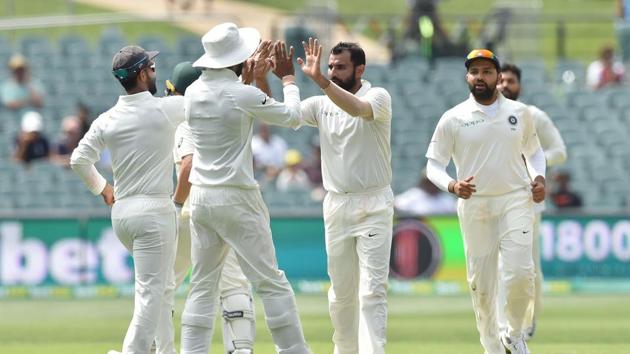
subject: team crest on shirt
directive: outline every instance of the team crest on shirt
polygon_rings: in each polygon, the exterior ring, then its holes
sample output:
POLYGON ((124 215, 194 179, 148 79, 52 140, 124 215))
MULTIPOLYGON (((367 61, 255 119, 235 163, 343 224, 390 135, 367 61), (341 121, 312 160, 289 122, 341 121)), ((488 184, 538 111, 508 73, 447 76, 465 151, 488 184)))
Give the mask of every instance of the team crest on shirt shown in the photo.
POLYGON ((179 147, 180 149, 183 142, 183 137, 180 137, 180 138, 177 145, 178 149, 179 147))
POLYGON ((518 121, 516 117, 517 116, 511 115, 508 118, 508 122, 512 125, 517 125, 518 121))
POLYGON ((518 122, 517 118, 513 115, 510 115, 508 118, 509 123, 512 125, 516 125, 518 122))

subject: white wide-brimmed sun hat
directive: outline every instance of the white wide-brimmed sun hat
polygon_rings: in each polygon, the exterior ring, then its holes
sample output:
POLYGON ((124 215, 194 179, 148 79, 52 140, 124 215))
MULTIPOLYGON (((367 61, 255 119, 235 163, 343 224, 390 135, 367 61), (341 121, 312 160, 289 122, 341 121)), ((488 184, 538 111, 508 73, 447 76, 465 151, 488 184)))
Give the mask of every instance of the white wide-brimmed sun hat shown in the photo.
POLYGON ((259 45, 261 37, 259 31, 254 28, 239 28, 233 23, 223 23, 214 27, 202 37, 202 42, 205 52, 198 60, 193 63, 193 67, 209 68, 213 69, 226 68, 243 62, 249 58, 255 51, 259 45))

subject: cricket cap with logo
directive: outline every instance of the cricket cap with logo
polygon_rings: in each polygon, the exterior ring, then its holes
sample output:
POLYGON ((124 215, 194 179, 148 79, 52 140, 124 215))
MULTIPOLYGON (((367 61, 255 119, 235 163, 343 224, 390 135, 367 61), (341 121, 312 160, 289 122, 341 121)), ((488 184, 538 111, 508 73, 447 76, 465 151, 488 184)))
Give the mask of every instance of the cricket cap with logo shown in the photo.
POLYGON ((193 67, 191 61, 186 61, 177 64, 174 68, 171 76, 170 80, 166 80, 166 88, 169 93, 173 93, 177 92, 183 95, 188 86, 198 79, 201 74, 201 69, 193 67))
POLYGON ((112 62, 112 74, 119 80, 125 80, 133 78, 140 72, 140 70, 148 66, 149 64, 159 53, 158 51, 147 51, 140 46, 132 45, 122 47, 114 56, 112 62))
POLYGON ((255 51, 259 45, 261 37, 259 31, 254 28, 239 28, 233 23, 227 22, 214 27, 203 36, 201 40, 205 52, 199 59, 193 63, 193 67, 216 69, 227 68, 241 63, 247 60, 255 51))
POLYGON ((467 55, 465 63, 465 67, 468 69, 471 63, 476 60, 486 60, 492 62, 495 66, 498 72, 500 71, 500 63, 498 59, 495 54, 491 51, 487 49, 474 49, 467 55))

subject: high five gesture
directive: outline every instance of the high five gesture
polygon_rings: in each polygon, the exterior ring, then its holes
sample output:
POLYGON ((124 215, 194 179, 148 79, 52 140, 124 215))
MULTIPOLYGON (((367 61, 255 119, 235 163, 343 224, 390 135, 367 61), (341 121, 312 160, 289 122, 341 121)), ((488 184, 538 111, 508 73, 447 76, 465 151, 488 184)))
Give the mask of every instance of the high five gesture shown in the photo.
POLYGON ((298 58, 297 61, 305 75, 306 75, 318 84, 323 89, 327 88, 330 84, 330 80, 324 77, 321 71, 321 65, 322 47, 318 40, 318 39, 309 38, 308 42, 302 42, 305 53, 305 59, 298 58))

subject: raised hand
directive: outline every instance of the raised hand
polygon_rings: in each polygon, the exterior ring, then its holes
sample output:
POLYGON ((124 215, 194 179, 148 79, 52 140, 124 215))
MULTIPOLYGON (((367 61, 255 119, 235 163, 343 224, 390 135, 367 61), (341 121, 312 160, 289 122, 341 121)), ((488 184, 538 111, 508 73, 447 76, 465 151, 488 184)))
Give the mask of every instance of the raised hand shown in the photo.
POLYGON ((309 38, 308 43, 302 42, 304 47, 305 55, 305 59, 299 58, 298 57, 297 61, 305 75, 306 75, 313 80, 318 83, 323 76, 320 67, 322 51, 322 47, 319 43, 318 39, 309 38))
POLYGON ((471 176, 461 181, 456 182, 453 187, 454 194, 463 199, 469 199, 472 194, 476 192, 476 184, 469 183, 475 178, 471 176))
POLYGON ((265 78, 266 74, 271 70, 273 66, 272 55, 272 51, 274 47, 274 41, 266 40, 261 43, 256 51, 252 56, 254 62, 253 73, 254 79, 265 78))
POLYGON ((245 84, 251 84, 254 80, 254 72, 255 60, 252 56, 244 62, 243 67, 241 74, 241 82, 245 84))
POLYGON ((273 72, 278 78, 282 79, 282 77, 289 75, 294 75, 295 71, 293 63, 294 49, 292 45, 288 51, 285 42, 281 41, 277 41, 274 46, 274 59, 273 57, 274 67, 273 72))

